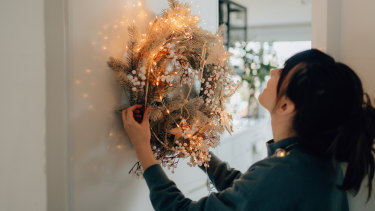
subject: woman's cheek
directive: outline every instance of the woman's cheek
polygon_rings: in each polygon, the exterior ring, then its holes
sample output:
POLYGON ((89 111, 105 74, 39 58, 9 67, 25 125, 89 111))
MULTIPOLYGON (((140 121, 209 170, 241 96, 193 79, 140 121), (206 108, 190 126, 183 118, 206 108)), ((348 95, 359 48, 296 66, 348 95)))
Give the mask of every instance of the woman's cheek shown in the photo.
POLYGON ((264 101, 264 94, 265 90, 264 89, 262 93, 260 93, 259 97, 258 95, 258 100, 260 104, 264 107, 265 107, 264 103, 263 99, 264 101))

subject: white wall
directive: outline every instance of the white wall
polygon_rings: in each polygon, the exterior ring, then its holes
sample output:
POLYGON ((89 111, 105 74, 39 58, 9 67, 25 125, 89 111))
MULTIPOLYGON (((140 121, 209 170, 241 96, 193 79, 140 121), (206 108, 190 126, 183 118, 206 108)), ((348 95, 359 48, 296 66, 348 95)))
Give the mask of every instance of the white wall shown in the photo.
POLYGON ((356 1, 348 0, 317 0, 313 6, 312 43, 313 47, 321 49, 332 55, 337 59, 351 66, 360 76, 365 88, 372 97, 375 98, 375 87, 372 83, 375 78, 375 71, 372 70, 375 65, 375 55, 372 50, 375 49, 375 43, 374 39, 375 35, 375 13, 371 12, 375 5, 375 1, 369 0, 360 0, 356 1))
POLYGON ((45 0, 44 9, 45 24, 46 62, 46 123, 47 127, 46 142, 46 158, 47 186, 47 210, 60 211, 66 211, 68 208, 68 183, 69 179, 68 174, 69 170, 67 161, 68 157, 68 140, 67 119, 68 115, 67 108, 67 67, 66 60, 67 56, 66 47, 67 21, 66 10, 66 0, 45 0))
MULTIPOLYGON (((373 10, 375 7, 375 1, 371 0, 342 0, 341 5, 341 20, 340 29, 341 37, 339 47, 339 60, 349 65, 359 74, 365 89, 370 95, 375 104, 375 88, 374 84, 375 78, 375 73, 374 69, 375 65, 375 55, 374 51, 375 47, 375 14, 373 10)), ((364 182, 359 196, 351 200, 351 204, 352 210, 357 210, 366 211, 375 210, 375 201, 374 192, 371 200, 367 206, 364 205, 364 200, 367 196, 367 189, 363 188, 368 182, 364 182)), ((375 184, 375 178, 372 183, 375 184)))
MULTIPOLYGON (((372 82, 375 80, 375 72, 373 69, 375 65, 375 54, 372 52, 375 48, 375 22, 375 14, 372 9, 375 8, 375 1, 371 0, 319 0, 313 1, 312 20, 312 47, 321 49, 333 56, 338 60, 352 67, 360 77, 364 86, 365 91, 369 93, 374 103, 375 97, 375 87, 372 82)), ((373 196, 369 203, 365 207, 366 191, 368 190, 363 187, 357 197, 351 198, 350 202, 351 210, 375 210, 375 200, 373 196)), ((368 184, 364 180, 363 185, 368 184)), ((372 183, 375 184, 375 179, 372 183)))
POLYGON ((373 10, 375 7, 375 1, 371 0, 359 0, 355 1, 349 0, 342 0, 341 13, 341 23, 340 60, 345 62, 357 71, 360 76, 365 88, 375 100, 375 87, 373 82, 375 81, 375 73, 374 69, 375 65, 375 55, 374 51, 375 47, 375 14, 373 10))
POLYGON ((237 0, 233 0, 236 2, 246 7, 247 7, 248 17, 248 40, 267 41, 304 41, 311 40, 311 0, 237 0))
MULTIPOLYGON (((68 0, 67 16, 68 20, 67 36, 68 74, 67 82, 68 90, 68 97, 69 169, 69 181, 68 186, 70 210, 75 211, 88 210, 92 211, 153 210, 149 198, 149 192, 144 180, 128 174, 128 172, 137 160, 132 146, 124 132, 120 116, 114 112, 114 107, 126 99, 115 79, 114 74, 106 65, 109 56, 121 56, 127 34, 126 27, 134 19, 137 26, 141 29, 148 24, 148 19, 152 17, 152 13, 159 13, 162 8, 166 8, 168 4, 166 0, 156 0, 141 1, 142 6, 138 6, 137 0, 116 0, 112 1, 92 0, 68 0)), ((203 172, 196 168, 187 167, 186 161, 182 161, 174 175, 169 174, 187 196, 196 199, 201 197, 205 194, 204 189, 205 178, 203 172)), ((192 12, 196 14, 200 11, 209 11, 202 14, 201 18, 205 21, 208 29, 210 24, 217 28, 217 0, 203 1, 194 0, 192 12)))
POLYGON ((46 96, 45 78, 46 74, 45 64, 44 19, 43 15, 44 1, 40 0, 30 1, 24 0, 16 1, 0 1, 0 97, 1 101, 0 106, 1 117, 0 122, 0 210, 9 211, 31 210, 46 211, 46 177, 45 166, 46 162, 45 153, 46 118, 45 110, 46 96))
POLYGON ((311 3, 304 3, 300 0, 233 0, 236 2, 247 7, 248 13, 248 26, 274 25, 279 25, 299 23, 305 23, 309 24, 311 21, 311 3))

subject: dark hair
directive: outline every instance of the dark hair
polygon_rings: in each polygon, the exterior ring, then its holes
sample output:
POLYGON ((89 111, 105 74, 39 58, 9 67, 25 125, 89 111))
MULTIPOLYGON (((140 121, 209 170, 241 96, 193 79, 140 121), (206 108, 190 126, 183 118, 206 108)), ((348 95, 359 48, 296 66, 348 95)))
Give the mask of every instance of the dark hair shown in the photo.
POLYGON ((343 183, 339 188, 344 191, 349 190, 357 194, 360 188, 362 180, 368 175, 368 201, 371 196, 372 188, 372 180, 374 176, 374 162, 375 114, 375 110, 368 95, 364 93, 360 79, 351 68, 344 64, 337 62, 331 57, 315 48, 298 53, 286 61, 281 73, 277 89, 278 97, 285 96, 295 103, 296 113, 293 122, 293 128, 299 138, 299 142, 304 148, 313 153, 322 157, 328 158, 343 162, 347 162, 347 167, 343 183))

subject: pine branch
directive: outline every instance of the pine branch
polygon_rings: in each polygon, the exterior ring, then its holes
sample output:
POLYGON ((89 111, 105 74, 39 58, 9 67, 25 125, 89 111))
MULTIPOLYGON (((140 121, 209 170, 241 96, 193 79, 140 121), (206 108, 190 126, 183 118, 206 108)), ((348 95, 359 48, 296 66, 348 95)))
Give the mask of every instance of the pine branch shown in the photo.
POLYGON ((138 63, 138 59, 139 55, 137 54, 138 48, 137 50, 138 40, 138 32, 134 24, 128 28, 129 39, 128 43, 128 47, 127 62, 131 70, 136 69, 138 63))
POLYGON ((175 0, 168 0, 169 6, 169 7, 173 9, 174 8, 176 8, 179 4, 179 2, 175 0))
POLYGON ((107 63, 108 65, 113 71, 118 72, 122 72, 127 73, 129 72, 129 68, 127 64, 122 61, 121 59, 117 59, 112 57, 110 57, 108 62, 107 63))

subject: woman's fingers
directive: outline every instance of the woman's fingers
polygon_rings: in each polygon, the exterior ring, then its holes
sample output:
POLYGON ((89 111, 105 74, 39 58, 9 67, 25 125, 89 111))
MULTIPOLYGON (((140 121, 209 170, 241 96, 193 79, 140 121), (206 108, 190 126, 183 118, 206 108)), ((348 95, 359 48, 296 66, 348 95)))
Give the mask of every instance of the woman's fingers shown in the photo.
POLYGON ((148 107, 145 112, 144 115, 142 124, 144 122, 148 122, 149 120, 149 116, 152 109, 150 108, 152 107, 148 107))
POLYGON ((126 120, 127 116, 126 118, 127 110, 128 109, 124 109, 123 111, 122 109, 122 119, 125 120, 126 120))
POLYGON ((152 109, 151 107, 148 107, 145 112, 145 119, 147 119, 148 121, 150 113, 152 109))
POLYGON ((148 107, 144 113, 143 116, 140 108, 144 107, 142 106, 144 105, 134 105, 122 111, 122 117, 126 122, 131 124, 136 122, 137 119, 142 121, 143 124, 144 120, 148 122, 149 120, 149 116, 151 111, 151 107, 148 107), (142 119, 142 115, 143 117, 143 121, 142 119))
POLYGON ((122 116, 123 126, 125 129, 126 131, 126 129, 129 125, 130 124, 130 120, 128 120, 128 109, 126 109, 122 111, 122 116))
POLYGON ((134 114, 134 118, 137 120, 142 119, 142 115, 138 114, 134 114))
POLYGON ((130 107, 126 110, 129 110, 133 112, 138 109, 143 107, 143 105, 134 105, 130 107))
POLYGON ((134 106, 131 107, 127 109, 126 110, 126 121, 128 121, 128 123, 132 123, 135 122, 134 116, 133 115, 133 111, 135 110, 132 110, 134 106))
POLYGON ((125 110, 127 110, 126 118, 128 122, 129 120, 129 123, 135 123, 136 120, 142 120, 142 113, 140 109, 144 106, 142 105, 134 105, 132 106, 125 110))

